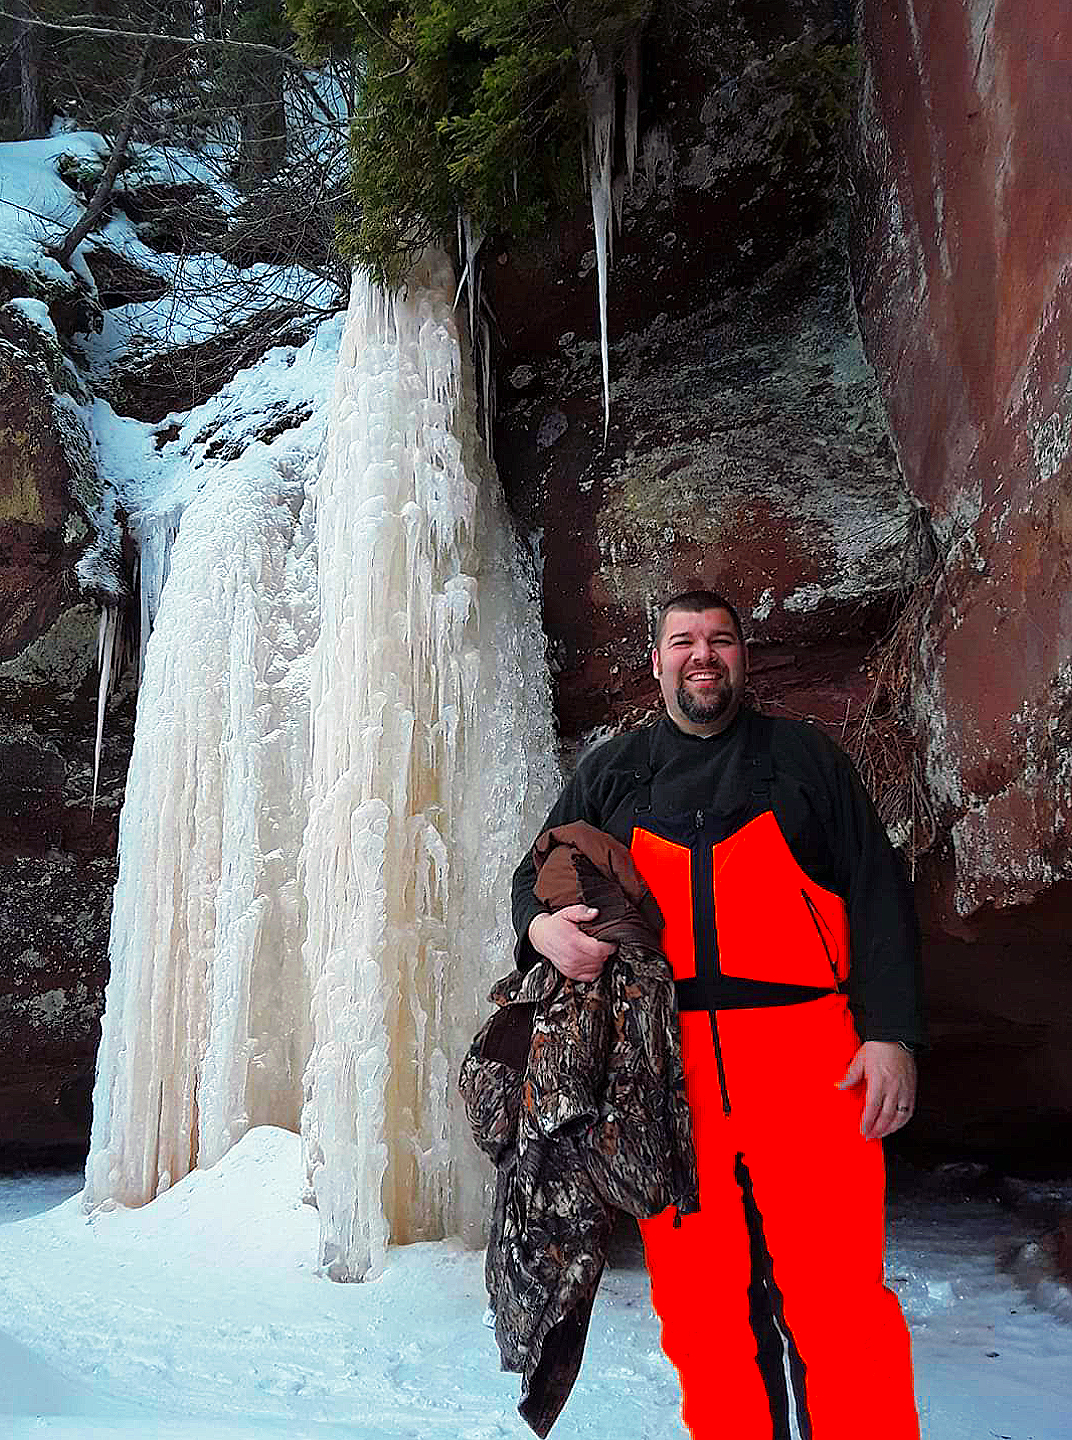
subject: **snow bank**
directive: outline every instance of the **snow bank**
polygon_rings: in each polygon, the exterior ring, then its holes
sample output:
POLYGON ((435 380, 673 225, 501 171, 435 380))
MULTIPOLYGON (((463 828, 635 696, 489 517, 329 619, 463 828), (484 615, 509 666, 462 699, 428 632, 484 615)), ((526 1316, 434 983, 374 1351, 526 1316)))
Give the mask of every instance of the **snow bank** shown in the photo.
MULTIPOLYGON (((57 244, 82 215, 85 204, 59 173, 61 159, 101 167, 109 152, 104 138, 92 132, 72 132, 46 139, 0 143, 0 175, 3 181, 0 196, 0 265, 7 265, 37 280, 44 288, 68 292, 72 287, 71 275, 45 251, 47 246, 57 244)), ((72 266, 90 294, 96 295, 96 286, 79 250, 72 258, 72 266)))
MULTIPOLYGON (((293 1133, 254 1128, 210 1171, 194 1171, 151 1206, 86 1216, 77 1198, 0 1230, 0 1432, 14 1440, 46 1434, 52 1440, 267 1440, 285 1436, 336 1440, 521 1440, 531 1434, 516 1415, 517 1377, 501 1374, 493 1335, 481 1322, 485 1304, 481 1256, 451 1241, 392 1248, 379 1279, 363 1285, 332 1285, 314 1272, 317 1214, 299 1200, 300 1141, 293 1133)), ((1065 1440, 1072 1403, 1072 1328, 1039 1311, 1002 1270, 1002 1258, 1038 1232, 1004 1208, 918 1176, 893 1200, 888 1274, 912 1325, 923 1440, 1065 1440)), ((555 1440, 683 1440, 675 1378, 659 1349, 646 1276, 635 1251, 624 1253, 603 1277, 578 1385, 554 1431, 555 1440)), ((58 1184, 51 1178, 17 1182, 23 1203, 0 1181, 0 1215, 29 1210, 56 1197, 58 1184)))
MULTIPOLYGON (((529 1433, 516 1415, 517 1377, 501 1374, 493 1334, 481 1323, 486 1304, 482 1256, 452 1240, 392 1248, 380 1278, 364 1285, 334 1285, 315 1273, 316 1211, 299 1200, 300 1140, 278 1129, 254 1128, 210 1171, 193 1171, 154 1204, 135 1210, 119 1207, 86 1217, 77 1197, 46 1213, 0 1227, 0 1329, 56 1378, 55 1407, 27 1386, 9 1390, 11 1418, 0 1418, 3 1434, 78 1437, 210 1436, 345 1435, 348 1440, 517 1440, 529 1433)), ((675 1434, 675 1381, 658 1349, 655 1323, 644 1300, 645 1278, 622 1270, 605 1278, 591 1357, 575 1393, 576 1416, 555 1429, 564 1439, 603 1433, 609 1384, 626 1437, 675 1434)))

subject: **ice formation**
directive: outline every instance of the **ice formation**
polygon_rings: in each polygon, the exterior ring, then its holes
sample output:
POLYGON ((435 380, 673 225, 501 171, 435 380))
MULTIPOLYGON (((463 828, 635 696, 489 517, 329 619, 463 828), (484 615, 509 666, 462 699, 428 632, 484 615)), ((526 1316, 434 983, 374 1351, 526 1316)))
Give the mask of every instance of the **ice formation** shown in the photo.
POLYGON ((512 951, 504 904, 512 862, 541 817, 552 746, 541 634, 530 591, 474 422, 472 387, 451 305, 453 275, 446 259, 430 253, 410 278, 406 294, 389 297, 356 279, 336 383, 326 460, 316 495, 322 617, 312 676, 312 783, 303 867, 309 912, 304 966, 313 986, 314 1049, 308 1065, 302 1128, 310 1179, 321 1215, 321 1263, 337 1278, 357 1278, 380 1264, 388 1235, 402 1241, 456 1232, 476 1239, 485 1216, 484 1173, 474 1165, 452 1082, 491 976, 512 951))
POLYGON ((138 548, 137 581, 139 596, 139 681, 144 671, 146 646, 159 609, 164 584, 170 568, 171 553, 178 531, 184 507, 180 501, 162 511, 149 507, 133 513, 129 527, 138 548))
MULTIPOLYGON (((139 630, 137 668, 139 682, 144 671, 146 645, 155 620, 163 587, 169 570, 171 548, 177 535, 183 507, 177 503, 161 513, 152 508, 133 512, 128 526, 138 548, 137 579, 139 595, 139 630)), ((125 646, 116 642, 122 640, 120 607, 117 603, 103 605, 100 613, 98 643, 98 687, 92 791, 92 809, 96 805, 107 701, 122 668, 125 646)))
POLYGON ((479 397, 478 423, 487 448, 491 448, 496 403, 490 327, 481 305, 481 253, 486 231, 467 214, 458 213, 458 249, 465 262, 455 297, 456 307, 464 287, 468 299, 469 333, 472 338, 472 359, 476 372, 479 397))
POLYGON ((486 1216, 486 1176, 454 1096, 454 1074, 483 1007, 490 977, 509 964, 508 872, 542 816, 552 781, 553 742, 542 640, 530 571, 522 562, 476 427, 473 380, 456 323, 453 270, 444 257, 429 253, 393 297, 355 278, 319 472, 303 488, 301 471, 257 445, 213 475, 184 510, 146 655, 121 839, 107 995, 87 1175, 87 1203, 145 1203, 195 1166, 210 1165, 254 1123, 301 1127, 308 1190, 320 1211, 322 1268, 335 1279, 361 1279, 381 1264, 386 1244, 455 1233, 477 1242, 486 1216))
MULTIPOLYGON (((615 227, 620 225, 625 193, 634 181, 638 148, 640 73, 640 42, 634 39, 617 65, 590 49, 582 67, 582 84, 588 109, 586 138, 582 153, 584 176, 591 203, 596 250, 605 445, 609 429, 610 399, 608 317, 608 281, 615 227), (616 141, 619 126, 618 81, 625 87, 620 124, 625 171, 616 164, 616 141)), ((490 361, 490 331, 480 309, 480 252, 485 233, 466 214, 458 215, 458 249, 465 262, 454 303, 460 298, 463 287, 468 291, 470 333, 474 338, 474 357, 481 394, 480 416, 485 438, 490 440, 495 404, 493 371, 490 361)))
POLYGON ((307 706, 301 675, 313 637, 315 578, 296 513, 302 498, 301 475, 285 474, 256 445, 189 504, 172 552, 171 569, 145 659, 120 837, 120 870, 113 903, 109 982, 99 1055, 86 1202, 145 1203, 198 1165, 212 1164, 249 1126, 262 1121, 298 1126, 301 1070, 310 1041, 300 962, 304 907, 296 882, 305 789, 307 706))
POLYGON ((608 325, 608 276, 611 259, 614 226, 619 223, 626 184, 632 182, 636 164, 640 73, 639 41, 634 41, 628 50, 621 71, 625 86, 623 137, 626 167, 625 174, 615 173, 615 143, 617 119, 617 69, 601 60, 594 50, 590 54, 583 79, 588 108, 588 126, 584 160, 585 179, 590 195, 596 246, 600 338, 604 409, 604 444, 608 435, 610 403, 608 325))
POLYGON ((98 635, 98 684, 91 808, 95 811, 98 789, 106 704, 115 677, 116 641, 119 624, 119 608, 115 605, 104 605, 100 613, 98 635))

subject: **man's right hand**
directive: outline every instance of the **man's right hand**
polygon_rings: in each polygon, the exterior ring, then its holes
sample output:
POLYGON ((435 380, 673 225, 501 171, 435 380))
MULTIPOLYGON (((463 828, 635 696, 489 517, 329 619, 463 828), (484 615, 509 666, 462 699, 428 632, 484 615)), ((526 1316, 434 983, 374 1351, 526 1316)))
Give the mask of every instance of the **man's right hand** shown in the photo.
POLYGON ((598 910, 581 904, 574 904, 550 913, 537 913, 528 926, 528 939, 535 950, 546 958, 566 977, 580 981, 591 981, 599 976, 606 961, 616 947, 591 937, 579 928, 581 923, 590 922, 598 916, 598 910))

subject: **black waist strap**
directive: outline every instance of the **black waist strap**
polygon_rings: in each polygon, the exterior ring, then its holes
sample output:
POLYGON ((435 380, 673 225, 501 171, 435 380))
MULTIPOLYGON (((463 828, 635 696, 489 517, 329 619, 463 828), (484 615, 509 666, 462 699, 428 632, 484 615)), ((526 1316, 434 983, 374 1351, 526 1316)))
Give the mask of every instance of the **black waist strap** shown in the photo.
POLYGON ((751 980, 718 974, 712 977, 694 978, 674 981, 679 1011, 710 1011, 726 1009, 777 1007, 803 1003, 838 993, 834 988, 751 980))

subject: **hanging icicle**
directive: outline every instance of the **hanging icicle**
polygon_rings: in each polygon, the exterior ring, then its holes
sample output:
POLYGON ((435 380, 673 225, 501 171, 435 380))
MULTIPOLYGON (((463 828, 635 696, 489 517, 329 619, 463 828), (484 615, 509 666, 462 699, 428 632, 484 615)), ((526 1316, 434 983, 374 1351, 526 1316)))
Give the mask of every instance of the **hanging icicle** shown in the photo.
POLYGON ((486 318, 481 312, 482 248, 486 233, 468 214, 458 212, 458 249, 464 265, 454 298, 454 309, 458 305, 463 289, 467 292, 470 348, 477 382, 477 391, 481 401, 477 419, 478 427, 490 455, 492 449, 495 412, 495 388, 490 329, 486 318))
POLYGON ((98 685, 91 807, 91 814, 95 813, 98 790, 106 707, 109 693, 116 680, 117 662, 116 638, 119 622, 119 605, 104 605, 100 612, 98 635, 98 685))
POLYGON ((164 585, 169 573, 172 548, 177 536, 184 507, 181 503, 161 512, 151 510, 137 511, 130 517, 129 528, 137 546, 138 555, 137 580, 139 599, 139 636, 138 677, 139 685, 144 671, 146 647, 161 600, 164 585))
POLYGON ((608 278, 612 255, 613 231, 615 224, 620 225, 625 185, 632 182, 636 162, 640 69, 639 41, 633 41, 620 68, 625 81, 624 138, 626 175, 615 175, 614 162, 617 115, 617 68, 601 60, 593 48, 590 52, 581 78, 588 105, 588 129, 583 157, 585 181, 590 195, 596 246, 599 319, 604 411, 604 446, 608 438, 610 401, 608 324, 608 278))

